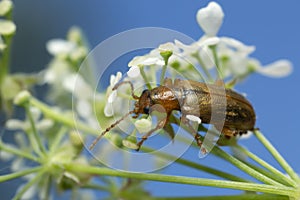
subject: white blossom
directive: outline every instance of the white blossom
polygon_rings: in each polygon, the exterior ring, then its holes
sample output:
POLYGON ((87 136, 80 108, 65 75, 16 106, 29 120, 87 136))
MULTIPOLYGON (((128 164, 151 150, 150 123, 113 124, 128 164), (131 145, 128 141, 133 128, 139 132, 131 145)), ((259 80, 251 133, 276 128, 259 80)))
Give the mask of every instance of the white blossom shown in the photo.
POLYGON ((139 132, 140 133, 145 133, 151 130, 152 124, 151 117, 148 117, 151 119, 147 119, 141 118, 143 119, 136 120, 134 124, 136 128, 139 132))
POLYGON ((201 120, 198 116, 192 115, 186 115, 186 118, 194 122, 198 122, 196 123, 201 124, 201 120))
POLYGON ((222 25, 224 14, 222 9, 219 4, 218 4, 215 2, 210 2, 207 7, 200 9, 197 14, 197 20, 201 28, 202 28, 206 35, 211 36, 215 36, 219 30, 221 25, 222 25))
POLYGON ((53 39, 49 41, 48 41, 46 45, 47 50, 51 55, 55 56, 71 54, 76 48, 77 45, 73 42, 62 39, 53 39))
POLYGON ((263 66, 256 60, 257 61, 253 60, 249 62, 256 63, 254 66, 255 71, 263 75, 275 78, 283 77, 287 76, 291 74, 293 69, 292 64, 290 61, 283 59, 282 59, 266 65, 264 66, 263 66))
POLYGON ((112 88, 120 81, 122 77, 122 73, 121 72, 117 72, 116 75, 111 75, 110 80, 110 84, 108 88, 107 89, 106 95, 107 97, 107 102, 105 106, 104 111, 105 116, 109 117, 113 115, 113 108, 112 104, 117 98, 117 92, 116 90, 112 91, 112 88))
POLYGON ((139 67, 135 66, 134 66, 130 67, 130 68, 127 72, 128 77, 131 78, 136 78, 140 76, 140 71, 139 67))
MULTIPOLYGON (((52 127, 54 123, 53 120, 52 120, 45 118, 40 119, 41 117, 41 111, 35 107, 30 107, 30 111, 32 115, 33 119, 35 123, 36 129, 42 131, 42 130, 46 130, 52 127)), ((15 119, 8 119, 5 125, 7 129, 12 130, 22 130, 26 131, 30 129, 31 128, 31 124, 29 120, 21 121, 23 120, 15 119)))

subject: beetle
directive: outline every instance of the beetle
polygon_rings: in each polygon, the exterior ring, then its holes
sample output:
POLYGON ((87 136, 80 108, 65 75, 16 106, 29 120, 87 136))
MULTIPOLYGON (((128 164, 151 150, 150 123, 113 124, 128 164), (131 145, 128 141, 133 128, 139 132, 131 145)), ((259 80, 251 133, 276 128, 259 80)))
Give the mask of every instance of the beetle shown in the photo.
POLYGON ((188 128, 193 135, 198 145, 201 147, 202 143, 198 131, 193 128, 189 122, 188 115, 192 115, 201 118, 201 123, 208 124, 213 124, 227 139, 237 135, 245 134, 249 131, 253 131, 255 126, 256 118, 255 112, 250 102, 242 95, 230 89, 224 89, 224 87, 218 83, 210 84, 189 80, 185 80, 175 79, 173 84, 172 79, 166 78, 163 85, 161 85, 150 90, 147 89, 143 91, 140 97, 134 94, 134 89, 133 84, 129 81, 124 81, 119 83, 114 86, 113 90, 124 84, 129 84, 131 88, 131 95, 136 101, 133 110, 129 112, 103 131, 92 143, 89 148, 91 150, 101 138, 103 136, 128 116, 134 114, 132 117, 136 118, 143 113, 148 115, 155 110, 166 113, 166 117, 158 122, 156 126, 145 134, 137 144, 139 150, 145 140, 153 133, 158 130, 163 128, 168 132, 169 121, 172 112, 176 110, 181 112, 181 120, 188 128), (214 119, 211 115, 215 115, 214 119))

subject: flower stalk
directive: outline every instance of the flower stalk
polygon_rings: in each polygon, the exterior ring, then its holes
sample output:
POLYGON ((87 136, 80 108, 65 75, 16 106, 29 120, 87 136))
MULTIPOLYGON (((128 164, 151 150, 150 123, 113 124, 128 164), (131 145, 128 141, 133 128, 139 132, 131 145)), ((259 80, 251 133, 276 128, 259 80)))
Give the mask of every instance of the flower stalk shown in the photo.
POLYGON ((255 130, 254 133, 254 134, 258 139, 266 148, 272 155, 282 167, 294 181, 299 182, 299 178, 297 174, 296 174, 292 168, 281 155, 275 148, 267 139, 259 130, 255 130))
POLYGON ((297 191, 291 187, 271 185, 252 183, 239 182, 235 181, 215 180, 211 179, 199 178, 180 176, 166 175, 151 173, 140 173, 120 171, 115 170, 102 167, 96 167, 81 165, 64 165, 64 168, 69 171, 76 172, 83 172, 85 173, 96 174, 100 176, 110 176, 123 177, 137 179, 165 182, 195 185, 202 186, 209 186, 214 187, 234 189, 248 191, 260 192, 267 193, 271 194, 284 195, 292 197, 297 197, 297 191))

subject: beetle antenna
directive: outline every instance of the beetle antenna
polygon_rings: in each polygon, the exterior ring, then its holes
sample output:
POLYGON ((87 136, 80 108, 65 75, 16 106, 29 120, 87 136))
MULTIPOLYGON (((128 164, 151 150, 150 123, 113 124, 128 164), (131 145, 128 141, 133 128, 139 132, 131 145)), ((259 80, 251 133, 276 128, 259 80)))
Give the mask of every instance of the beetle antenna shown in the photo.
POLYGON ((122 81, 124 82, 120 82, 115 85, 112 90, 115 90, 120 86, 124 84, 129 84, 131 88, 131 95, 135 100, 136 98, 136 100, 140 98, 134 94, 134 87, 131 81, 122 81))
POLYGON ((118 124, 122 121, 128 116, 129 116, 129 115, 134 113, 134 111, 131 111, 129 112, 119 119, 114 123, 109 126, 111 127, 106 128, 105 131, 102 132, 97 138, 93 140, 92 144, 89 146, 89 150, 92 150, 99 140, 108 132, 118 124))

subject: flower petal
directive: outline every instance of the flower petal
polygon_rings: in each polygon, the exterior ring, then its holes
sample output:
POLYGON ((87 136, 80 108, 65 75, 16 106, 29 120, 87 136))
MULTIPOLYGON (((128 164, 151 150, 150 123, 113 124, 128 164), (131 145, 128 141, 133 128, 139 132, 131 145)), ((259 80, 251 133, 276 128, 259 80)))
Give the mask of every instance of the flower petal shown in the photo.
POLYGON ((198 123, 199 124, 201 124, 201 119, 198 117, 194 115, 186 115, 186 118, 190 120, 198 123))
POLYGON ((90 105, 89 101, 82 99, 83 100, 79 100, 76 106, 77 111, 80 116, 87 118, 91 116, 92 112, 91 103, 90 105))
POLYGON ((115 75, 111 75, 110 78, 110 86, 112 87, 116 86, 114 85, 116 84, 120 81, 122 77, 122 73, 121 72, 117 72, 117 74, 115 75))
POLYGON ((139 132, 140 133, 145 133, 151 130, 152 122, 151 120, 145 119, 139 119, 141 120, 137 120, 134 124, 137 129, 139 132))
POLYGON ((215 36, 217 33, 223 21, 224 14, 222 9, 219 4, 218 4, 215 2, 210 2, 207 7, 200 9, 197 14, 197 20, 200 26, 203 30, 208 36, 215 36))
POLYGON ((114 101, 117 97, 117 91, 115 90, 113 91, 112 91, 108 98, 107 102, 109 103, 113 103, 114 101))
POLYGON ((64 54, 68 54, 70 53, 76 48, 76 44, 72 42, 66 40, 60 39, 53 39, 49 41, 48 41, 46 45, 47 51, 51 54, 55 56, 57 55, 64 54))
POLYGON ((105 106, 104 111, 104 113, 106 117, 110 117, 113 116, 114 112, 113 113, 113 108, 111 103, 107 103, 105 106))
POLYGON ((11 130, 24 129, 25 124, 26 123, 20 120, 14 119, 10 119, 8 120, 7 120, 5 125, 7 129, 11 130))
POLYGON ((268 76, 276 78, 288 76, 290 74, 291 74, 293 67, 292 69, 292 64, 290 61, 286 60, 280 60, 276 61, 263 67, 259 67, 255 70, 258 70, 256 71, 266 76, 268 76))
POLYGON ((140 71, 139 67, 135 66, 131 67, 127 73, 127 75, 131 78, 135 78, 140 76, 140 71))
POLYGON ((250 54, 254 51, 255 51, 255 46, 250 46, 246 45, 239 41, 233 38, 227 37, 221 37, 220 40, 221 42, 230 47, 235 49, 235 50, 245 54, 245 55, 249 55, 250 54))

